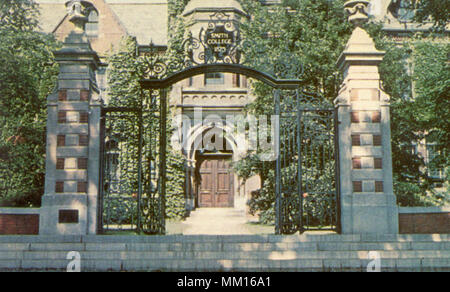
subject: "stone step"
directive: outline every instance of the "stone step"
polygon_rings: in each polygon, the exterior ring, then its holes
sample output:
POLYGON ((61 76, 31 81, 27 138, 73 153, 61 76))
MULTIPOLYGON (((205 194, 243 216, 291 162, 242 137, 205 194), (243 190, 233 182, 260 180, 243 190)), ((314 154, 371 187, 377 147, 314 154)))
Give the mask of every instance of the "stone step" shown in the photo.
MULTIPOLYGON (((368 259, 369 251, 305 251, 301 252, 289 250, 291 251, 262 251, 240 252, 182 252, 178 251, 162 252, 113 251, 80 251, 81 259, 86 260, 184 260, 194 260, 198 259, 211 260, 217 260, 226 259, 230 260, 251 259, 285 260, 316 259, 368 259)), ((0 252, 0 259, 5 260, 62 260, 66 259, 68 251, 25 251, 23 252, 0 252)), ((433 258, 450 258, 450 251, 379 251, 380 259, 410 259, 433 258)))
POLYGON ((445 241, 443 242, 303 242, 257 243, 215 242, 153 243, 0 243, 0 251, 14 252, 15 251, 205 251, 214 251, 218 252, 225 251, 233 252, 268 251, 352 251, 413 250, 450 250, 450 242, 445 241))
POLYGON ((82 236, 46 236, 22 235, 18 236, 14 235, 0 235, 0 243, 8 243, 17 244, 22 243, 26 244, 31 243, 187 243, 202 242, 253 243, 278 243, 301 242, 355 242, 368 243, 382 242, 386 243, 391 242, 450 242, 450 234, 426 234, 404 235, 351 235, 329 234, 316 234, 307 233, 300 235, 204 235, 178 235, 156 236, 104 236, 100 235, 82 236))
MULTIPOLYGON (((371 260, 367 259, 311 259, 289 260, 247 259, 231 260, 226 259, 218 260, 206 260, 202 259, 188 260, 159 260, 155 261, 138 259, 139 260, 111 260, 103 259, 90 260, 89 259, 81 261, 81 271, 88 271, 199 271, 275 271, 331 271, 335 270, 344 271, 365 271, 367 266, 371 260)), ((381 259, 381 271, 450 271, 450 259, 429 258, 421 259, 388 259, 381 259)), ((66 270, 69 260, 0 260, 0 269, 3 270, 66 270)))
POLYGON ((303 234, 287 236, 266 235, 262 236, 249 235, 239 236, 207 236, 203 235, 181 236, 73 236, 56 237, 34 236, 0 236, 0 270, 65 270, 69 261, 66 255, 71 251, 80 251, 82 271, 244 271, 331 271, 336 270, 363 271, 367 267, 369 251, 379 251, 382 269, 389 271, 450 271, 450 241, 448 235, 367 235, 303 234))

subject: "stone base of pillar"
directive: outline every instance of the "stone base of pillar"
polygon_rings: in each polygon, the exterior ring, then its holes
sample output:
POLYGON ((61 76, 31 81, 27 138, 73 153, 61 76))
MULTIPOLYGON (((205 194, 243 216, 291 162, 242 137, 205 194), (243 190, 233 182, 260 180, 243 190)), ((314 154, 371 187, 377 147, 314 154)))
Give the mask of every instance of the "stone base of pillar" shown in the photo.
POLYGON ((396 205, 396 197, 393 195, 375 194, 349 194, 341 197, 342 203, 342 214, 341 221, 343 234, 398 234, 398 208, 396 205))
POLYGON ((82 235, 87 234, 87 195, 69 194, 60 195, 56 194, 57 195, 46 195, 42 197, 42 205, 40 215, 40 220, 39 235, 82 235))

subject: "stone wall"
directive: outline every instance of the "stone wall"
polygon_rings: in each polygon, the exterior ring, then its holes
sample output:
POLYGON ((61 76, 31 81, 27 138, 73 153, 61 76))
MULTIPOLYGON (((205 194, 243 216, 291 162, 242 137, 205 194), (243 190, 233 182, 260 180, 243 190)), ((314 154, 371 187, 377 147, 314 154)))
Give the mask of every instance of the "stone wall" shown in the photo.
POLYGON ((24 209, 14 208, 2 208, 0 211, 0 235, 35 235, 39 234, 39 209, 23 208, 24 209))
MULTIPOLYGON (((404 234, 450 234, 450 208, 426 207, 401 207, 399 210, 399 233, 404 234)), ((40 209, 26 208, 0 208, 0 235, 35 235, 39 234, 39 217, 40 209)))
POLYGON ((405 207, 403 208, 399 208, 399 233, 406 234, 433 234, 437 233, 444 234, 450 234, 450 208, 438 208, 432 207, 428 208, 418 207, 405 207))

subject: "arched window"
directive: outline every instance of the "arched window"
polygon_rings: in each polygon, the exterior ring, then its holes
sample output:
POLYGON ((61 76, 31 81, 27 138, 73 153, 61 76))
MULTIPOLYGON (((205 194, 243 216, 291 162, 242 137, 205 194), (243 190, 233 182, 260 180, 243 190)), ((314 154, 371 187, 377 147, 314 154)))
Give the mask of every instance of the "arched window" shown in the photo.
POLYGON ((99 24, 99 16, 97 11, 93 8, 91 8, 88 15, 88 23, 87 21, 85 28, 87 36, 96 37, 98 36, 99 24))
POLYGON ((390 4, 388 9, 391 11, 392 15, 396 18, 401 22, 411 22, 414 20, 415 12, 415 8, 413 3, 409 0, 392 0, 390 4))

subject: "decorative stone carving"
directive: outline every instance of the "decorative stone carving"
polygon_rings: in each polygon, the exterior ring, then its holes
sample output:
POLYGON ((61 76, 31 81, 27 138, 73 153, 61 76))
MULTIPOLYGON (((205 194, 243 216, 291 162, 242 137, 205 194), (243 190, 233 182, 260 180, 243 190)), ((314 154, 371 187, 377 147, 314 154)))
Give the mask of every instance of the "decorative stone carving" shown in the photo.
POLYGON ((87 11, 87 7, 92 6, 92 4, 86 1, 74 0, 72 0, 66 3, 67 11, 69 17, 69 21, 73 23, 75 27, 74 30, 78 33, 83 33, 85 30, 85 24, 88 20, 88 18, 86 14, 87 11))
POLYGON ((344 4, 346 13, 349 13, 349 18, 348 18, 351 23, 356 26, 361 26, 368 21, 368 9, 369 1, 363 0, 350 0, 352 1, 348 1, 344 4))
POLYGON ((195 94, 183 93, 183 105, 200 105, 215 106, 220 105, 225 107, 230 106, 240 105, 241 106, 245 105, 248 101, 246 95, 240 94, 235 94, 231 93, 219 95, 209 94, 201 95, 195 94))

